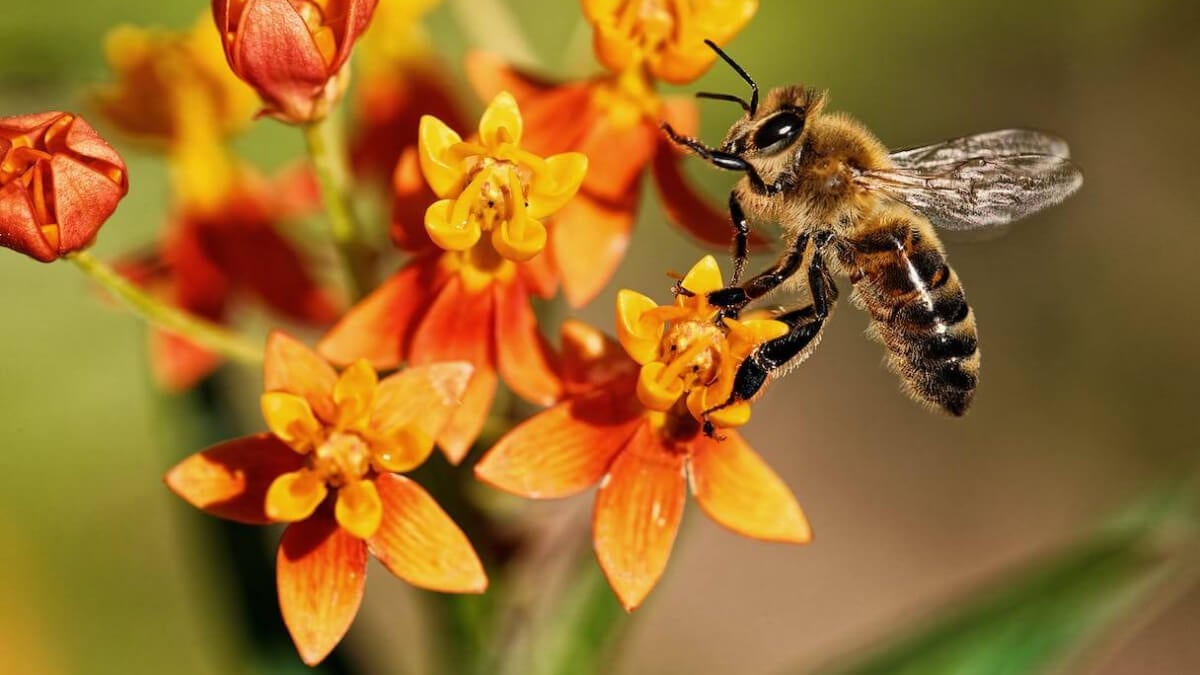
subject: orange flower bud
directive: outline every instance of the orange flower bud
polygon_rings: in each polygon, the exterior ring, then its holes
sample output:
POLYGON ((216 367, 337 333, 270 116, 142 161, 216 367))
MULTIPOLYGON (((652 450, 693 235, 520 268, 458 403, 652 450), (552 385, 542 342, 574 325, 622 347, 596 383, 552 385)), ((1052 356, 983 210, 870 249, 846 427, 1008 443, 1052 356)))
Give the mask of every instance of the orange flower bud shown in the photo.
POLYGON ((50 262, 68 253, 86 248, 128 190, 126 165, 115 150, 104 141, 86 121, 72 114, 59 112, 0 118, 0 244, 43 262, 50 262))
POLYGON ((347 79, 342 71, 348 60, 351 47, 365 29, 378 0, 212 0, 213 12, 223 43, 227 60, 235 74, 256 89, 266 106, 264 112, 290 123, 303 123, 322 119, 344 91, 347 79))

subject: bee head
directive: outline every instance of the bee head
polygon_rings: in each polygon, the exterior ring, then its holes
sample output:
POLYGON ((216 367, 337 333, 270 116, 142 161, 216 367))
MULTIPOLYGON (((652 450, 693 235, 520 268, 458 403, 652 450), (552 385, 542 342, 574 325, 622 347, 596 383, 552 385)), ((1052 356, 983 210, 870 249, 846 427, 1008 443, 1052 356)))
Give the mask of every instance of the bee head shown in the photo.
POLYGON ((799 86, 787 86, 772 90, 763 103, 752 112, 748 110, 739 120, 732 125, 721 146, 721 150, 747 159, 775 157, 794 149, 801 143, 809 123, 819 115, 825 103, 825 93, 799 86))
POLYGON ((749 160, 777 156, 796 146, 803 136, 807 123, 818 115, 825 102, 825 93, 798 86, 783 87, 772 90, 760 107, 759 92, 756 82, 741 66, 709 39, 705 43, 751 87, 751 97, 749 102, 733 94, 701 92, 696 97, 738 103, 745 114, 732 125, 720 149, 724 153, 749 160))

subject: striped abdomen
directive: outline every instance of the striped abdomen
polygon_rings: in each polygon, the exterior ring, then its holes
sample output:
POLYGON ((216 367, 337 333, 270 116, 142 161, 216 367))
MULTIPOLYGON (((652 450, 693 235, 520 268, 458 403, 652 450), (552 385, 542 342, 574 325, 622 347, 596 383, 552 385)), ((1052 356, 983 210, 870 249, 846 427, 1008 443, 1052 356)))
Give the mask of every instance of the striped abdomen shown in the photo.
POLYGON ((980 358, 974 317, 956 274, 949 266, 931 225, 924 219, 907 210, 898 208, 881 213, 848 240, 843 256, 855 288, 854 296, 870 313, 873 319, 872 332, 889 350, 888 366, 903 379, 912 396, 938 406, 955 415, 962 415, 970 405, 976 387, 980 358))

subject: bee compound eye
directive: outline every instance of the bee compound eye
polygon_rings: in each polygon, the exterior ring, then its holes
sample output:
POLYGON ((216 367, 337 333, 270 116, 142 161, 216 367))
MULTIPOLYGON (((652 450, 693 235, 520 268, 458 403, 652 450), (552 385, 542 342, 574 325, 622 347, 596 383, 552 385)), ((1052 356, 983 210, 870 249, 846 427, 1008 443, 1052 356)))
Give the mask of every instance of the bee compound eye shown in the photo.
POLYGON ((753 142, 756 148, 763 151, 768 151, 782 149, 802 133, 805 121, 803 113, 792 111, 785 111, 776 114, 765 121, 754 133, 753 142))

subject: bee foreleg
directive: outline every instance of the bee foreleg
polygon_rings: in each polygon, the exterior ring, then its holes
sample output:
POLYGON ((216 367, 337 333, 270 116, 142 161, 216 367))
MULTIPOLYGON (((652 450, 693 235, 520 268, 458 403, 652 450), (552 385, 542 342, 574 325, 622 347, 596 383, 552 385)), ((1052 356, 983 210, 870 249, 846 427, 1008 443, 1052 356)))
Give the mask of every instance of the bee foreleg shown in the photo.
POLYGON ((688 149, 701 158, 719 168, 727 170, 746 173, 752 185, 756 191, 770 195, 776 194, 782 188, 777 185, 766 185, 753 166, 740 156, 707 146, 697 139, 679 135, 669 123, 663 122, 660 126, 672 142, 688 149))
POLYGON ((800 235, 777 262, 774 266, 739 285, 733 285, 709 293, 707 298, 709 303, 723 310, 722 315, 735 315, 748 304, 772 291, 797 272, 802 264, 810 239, 808 235, 800 235))
POLYGON ((731 220, 735 230, 734 249, 734 268, 731 280, 731 286, 736 286, 740 283, 748 258, 748 249, 749 227, 744 211, 737 196, 737 191, 730 193, 729 204, 729 209, 731 220))

